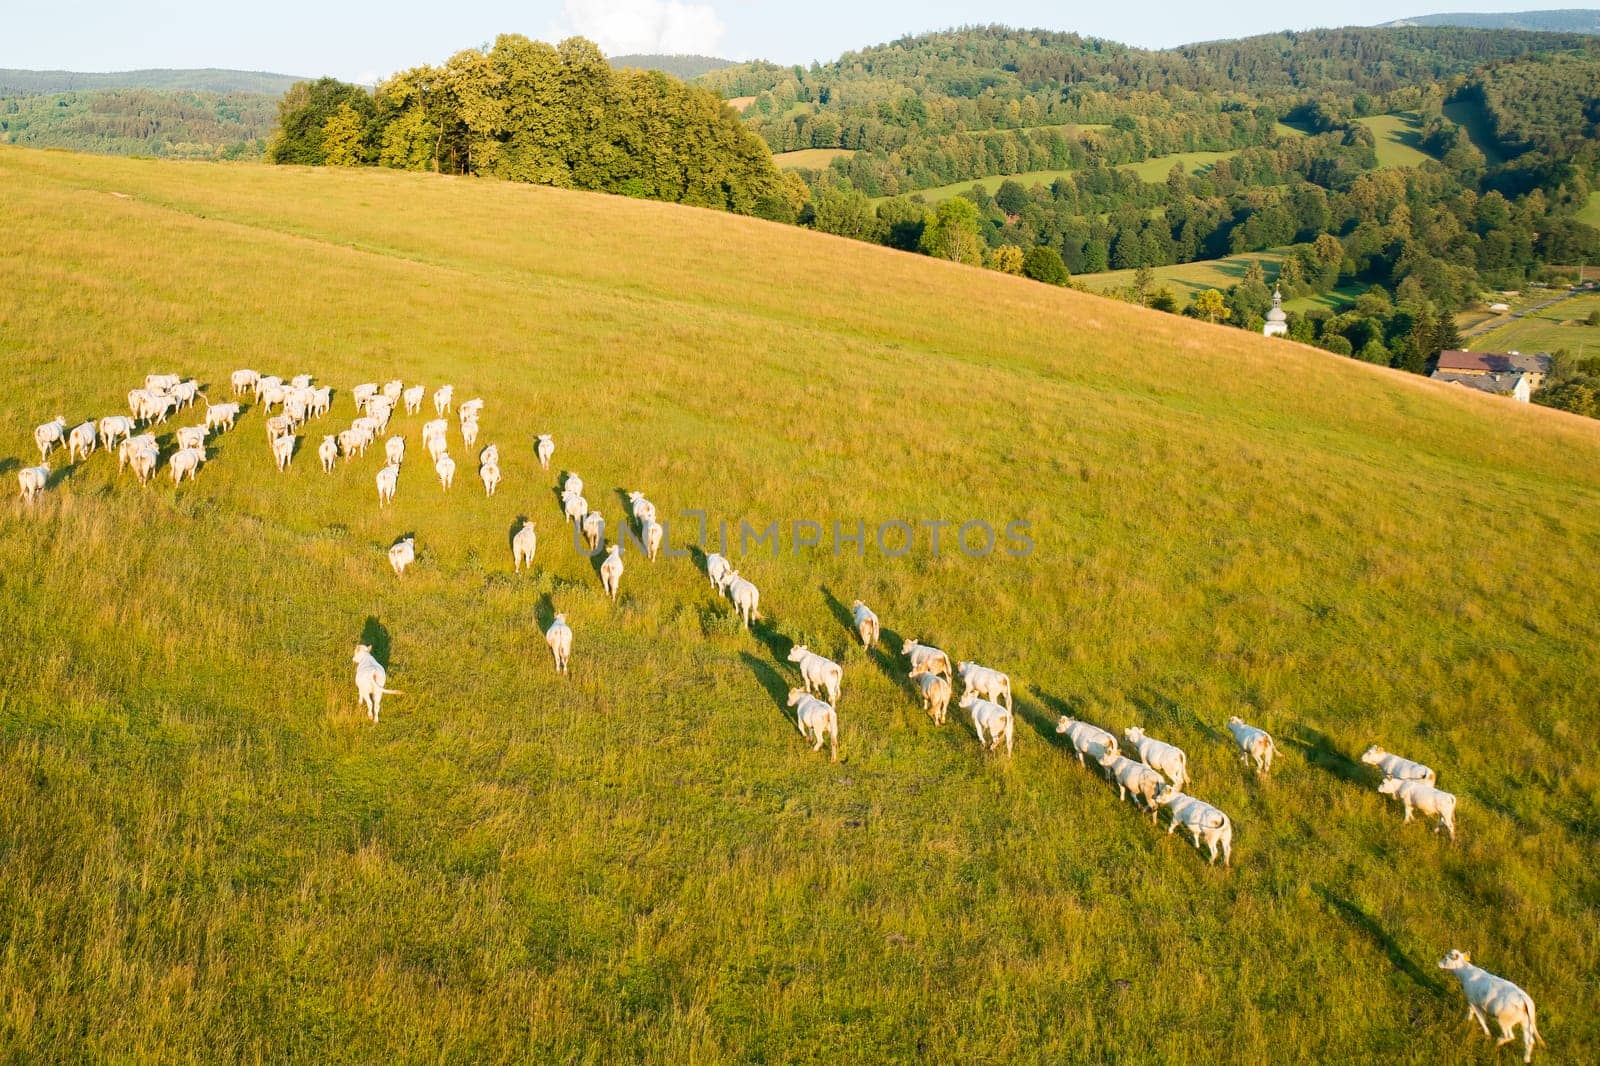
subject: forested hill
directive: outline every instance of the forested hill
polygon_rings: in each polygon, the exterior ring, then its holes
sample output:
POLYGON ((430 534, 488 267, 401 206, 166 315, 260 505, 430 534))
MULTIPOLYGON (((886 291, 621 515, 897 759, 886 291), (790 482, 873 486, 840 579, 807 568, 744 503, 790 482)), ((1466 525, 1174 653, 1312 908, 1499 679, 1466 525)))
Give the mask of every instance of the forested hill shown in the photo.
POLYGON ((736 65, 734 60, 698 55, 674 54, 629 54, 609 57, 612 67, 658 71, 680 79, 689 80, 704 74, 736 65))
POLYGON ((197 91, 217 93, 248 93, 280 95, 301 78, 283 74, 207 68, 203 69, 152 69, 117 72, 84 72, 8 69, 0 69, 0 95, 40 94, 111 89, 138 89, 172 91, 197 91))
POLYGON ((1381 28, 1416 26, 1441 26, 1486 29, 1508 29, 1571 33, 1600 34, 1600 10, 1566 9, 1557 10, 1493 13, 1451 13, 1416 16, 1383 24, 1381 28))

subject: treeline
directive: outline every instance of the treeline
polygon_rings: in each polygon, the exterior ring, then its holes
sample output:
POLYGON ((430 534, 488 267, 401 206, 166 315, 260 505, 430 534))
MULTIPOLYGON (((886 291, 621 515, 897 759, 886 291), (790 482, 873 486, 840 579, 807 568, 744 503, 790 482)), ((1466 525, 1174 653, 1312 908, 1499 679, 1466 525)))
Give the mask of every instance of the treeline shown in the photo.
POLYGON ((0 96, 0 141, 35 147, 61 148, 105 154, 191 159, 260 159, 275 117, 275 98, 262 94, 125 89, 0 96))
POLYGON ((553 46, 517 35, 502 35, 490 49, 461 51, 440 67, 425 66, 395 74, 371 92, 327 78, 294 86, 280 104, 279 129, 268 150, 270 162, 312 165, 368 165, 469 174, 693 204, 793 221, 807 195, 799 179, 778 173, 764 144, 717 95, 653 71, 613 68, 594 44, 577 37, 553 46))

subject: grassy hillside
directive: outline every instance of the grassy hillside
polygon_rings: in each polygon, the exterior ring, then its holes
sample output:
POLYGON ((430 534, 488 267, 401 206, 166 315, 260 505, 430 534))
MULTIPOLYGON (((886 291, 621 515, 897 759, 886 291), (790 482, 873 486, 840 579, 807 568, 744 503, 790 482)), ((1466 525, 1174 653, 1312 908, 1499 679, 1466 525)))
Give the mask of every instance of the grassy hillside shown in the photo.
POLYGON ((105 89, 134 89, 226 93, 258 93, 280 95, 301 78, 280 73, 209 69, 154 69, 118 72, 85 72, 0 69, 0 94, 77 92, 105 89))
POLYGON ((855 153, 845 149, 806 149, 789 152, 778 153, 773 156, 774 163, 781 168, 792 169, 819 169, 827 167, 835 158, 847 158, 855 153))
POLYGON ((193 485, 136 487, 102 454, 66 470, 36 506, 0 505, 0 801, 11 814, 0 859, 0 1043, 16 1060, 1055 1061, 1506 1061, 1468 1030, 1458 989, 1432 962, 1457 946, 1533 993, 1554 1062, 1600 1057, 1596 727, 1600 426, 1085 295, 729 215, 551 189, 393 172, 249 168, 81 157, 0 148, 9 256, 0 257, 0 415, 8 464, 28 460, 35 423, 119 411, 128 387, 155 369, 195 374, 219 394, 235 366, 315 374, 340 389, 328 430, 350 419, 349 385, 392 374, 485 397, 484 440, 500 443, 507 481, 486 501, 466 468, 447 498, 418 460, 417 418, 396 420, 413 445, 393 508, 377 510, 371 456, 323 476, 306 448, 286 474, 271 470, 259 411, 248 412, 193 485), (545 430, 615 525, 621 489, 644 488, 669 518, 690 507, 733 522, 1031 521, 1029 557, 866 553, 745 554, 739 566, 762 588, 764 624, 744 634, 689 560, 628 561, 616 608, 563 535, 553 485, 530 452, 545 430), (1153 828, 1058 746, 1050 724, 1064 710, 1119 728, 1139 722, 1189 750, 1195 790, 1235 818, 1235 869, 1207 869, 1187 843, 1153 828), (913 634, 1013 673, 1020 722, 1014 758, 985 757, 959 717, 936 729, 907 692, 900 658, 853 647, 841 606, 860 596, 876 606, 892 642, 913 634), (1353 757, 1374 739, 1434 765, 1461 802, 1458 844, 1402 821, 1353 757), (810 754, 780 706, 793 639, 844 662, 843 765, 810 754), (363 634, 377 643, 396 689, 376 727, 356 712, 349 654, 363 634), (1242 770, 1220 726, 1235 711, 1275 731, 1284 758, 1266 781, 1242 770), (571 680, 554 678, 537 627, 562 610, 578 634, 571 680), (512 576, 506 534, 519 514, 538 518, 538 572, 512 576), (383 550, 415 532, 420 563, 396 582, 383 550), (804 287, 753 283, 752 267, 805 263, 804 287))
POLYGON ((1377 159, 1379 167, 1413 167, 1422 165, 1433 158, 1421 149, 1421 120, 1416 114, 1388 114, 1355 120, 1371 130, 1374 136, 1377 159))
MULTIPOLYGON (((1269 281, 1276 277, 1277 266, 1285 256, 1281 250, 1254 253, 1246 253, 1215 260, 1207 260, 1150 268, 1158 286, 1167 286, 1184 303, 1203 290, 1214 288, 1223 291, 1242 281, 1251 262, 1260 262, 1269 281)), ((1132 269, 1078 275, 1075 281, 1094 291, 1107 292, 1125 288, 1134 281, 1137 271, 1132 269)))
POLYGON ((1585 294, 1561 301, 1473 338, 1470 347, 1482 351, 1496 351, 1553 352, 1564 348, 1573 354, 1600 354, 1600 328, 1586 325, 1587 318, 1592 312, 1600 311, 1600 294, 1585 294))
MULTIPOLYGON (((1072 174, 1072 169, 1034 171, 1009 175, 999 175, 913 191, 910 195, 921 195, 928 203, 937 203, 965 192, 975 185, 980 185, 993 195, 1006 180, 1014 180, 1026 187, 1037 185, 1049 185, 1058 178, 1072 174)), ((1125 165, 1117 169, 1133 170, 1143 181, 1156 182, 1163 180, 1175 164, 1180 164, 1191 173, 1200 173, 1218 160, 1235 156, 1236 152, 1193 152, 1168 155, 1125 165)))

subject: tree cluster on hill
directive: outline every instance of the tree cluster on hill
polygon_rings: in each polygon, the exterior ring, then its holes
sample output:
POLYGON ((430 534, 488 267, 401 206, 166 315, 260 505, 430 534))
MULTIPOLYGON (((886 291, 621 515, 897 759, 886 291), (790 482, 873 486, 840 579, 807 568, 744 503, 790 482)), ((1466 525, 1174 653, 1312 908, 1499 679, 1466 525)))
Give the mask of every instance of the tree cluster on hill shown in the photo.
POLYGON ((372 92, 327 78, 294 86, 281 102, 279 128, 267 152, 271 162, 316 165, 368 165, 469 174, 693 204, 787 220, 795 219, 806 195, 798 179, 778 173, 765 146, 717 96, 654 71, 614 69, 592 43, 577 37, 553 46, 516 35, 502 35, 490 49, 461 51, 439 67, 421 67, 392 75, 372 92))
POLYGON ((143 89, 164 92, 194 92, 263 94, 276 97, 301 78, 273 73, 206 68, 202 69, 151 69, 116 72, 86 72, 8 69, 0 69, 0 95, 47 94, 112 89, 143 89))
POLYGON ((272 129, 276 107, 275 97, 263 94, 126 89, 0 96, 0 142, 111 154, 190 159, 259 159, 272 129))
POLYGON ((610 64, 615 67, 658 71, 683 80, 690 80, 704 74, 736 65, 733 60, 693 54, 627 54, 609 57, 610 64))

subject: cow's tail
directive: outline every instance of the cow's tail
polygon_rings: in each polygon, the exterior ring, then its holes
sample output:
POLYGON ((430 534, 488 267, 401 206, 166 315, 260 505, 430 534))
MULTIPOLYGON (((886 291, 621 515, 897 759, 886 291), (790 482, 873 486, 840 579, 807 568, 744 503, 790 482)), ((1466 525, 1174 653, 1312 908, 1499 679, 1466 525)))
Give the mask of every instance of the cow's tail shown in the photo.
POLYGON ((386 695, 398 695, 405 694, 403 690, 395 690, 387 688, 383 688, 381 692, 386 695))
POLYGON ((1527 1013, 1527 1030, 1537 1044, 1541 1046, 1548 1046, 1537 1028, 1535 1006, 1531 997, 1524 993, 1524 1000, 1527 1013))

